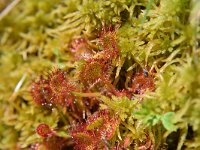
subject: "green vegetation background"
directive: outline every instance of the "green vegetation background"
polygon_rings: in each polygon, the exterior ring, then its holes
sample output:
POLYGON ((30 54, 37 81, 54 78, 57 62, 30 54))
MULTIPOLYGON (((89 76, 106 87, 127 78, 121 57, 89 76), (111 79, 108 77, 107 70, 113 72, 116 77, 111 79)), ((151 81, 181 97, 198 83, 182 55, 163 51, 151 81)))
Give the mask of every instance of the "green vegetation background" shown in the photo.
MULTIPOLYGON (((115 65, 117 69, 116 76, 116 81, 123 74, 126 78, 126 82, 129 82, 130 76, 138 66, 145 68, 147 65, 156 69, 156 88, 155 92, 147 92, 144 96, 143 103, 137 104, 133 101, 124 98, 119 102, 117 97, 113 97, 112 101, 106 98, 103 101, 102 107, 108 108, 121 114, 120 118, 128 131, 120 135, 122 138, 128 135, 133 139, 142 139, 144 129, 150 131, 150 137, 155 143, 159 143, 164 140, 171 144, 175 143, 178 150, 183 148, 200 150, 200 65, 199 53, 200 27, 199 23, 200 17, 200 2, 196 0, 90 0, 20 0, 7 15, 3 16, 1 10, 0 17, 0 117, 0 149, 5 149, 26 148, 30 145, 41 141, 40 137, 34 132, 40 122, 48 124, 52 128, 56 128, 60 118, 59 114, 55 109, 51 112, 42 110, 34 104, 30 95, 30 83, 40 75, 50 70, 54 67, 59 67, 64 69, 77 68, 76 64, 70 63, 71 57, 68 46, 69 42, 75 37, 85 36, 95 44, 96 29, 100 29, 104 23, 119 26, 116 32, 117 36, 118 46, 120 50, 120 58, 115 65)), ((60 129, 59 134, 64 137, 70 137, 65 129, 60 129)))

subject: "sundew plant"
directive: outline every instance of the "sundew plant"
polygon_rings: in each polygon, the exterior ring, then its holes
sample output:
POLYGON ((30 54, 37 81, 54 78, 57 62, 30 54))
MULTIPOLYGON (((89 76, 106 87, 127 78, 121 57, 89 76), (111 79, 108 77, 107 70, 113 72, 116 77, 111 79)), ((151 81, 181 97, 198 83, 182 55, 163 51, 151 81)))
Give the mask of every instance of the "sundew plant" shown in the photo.
POLYGON ((5 150, 99 150, 200 150, 200 0, 37 0, 0 0, 0 127, 0 149, 5 150))

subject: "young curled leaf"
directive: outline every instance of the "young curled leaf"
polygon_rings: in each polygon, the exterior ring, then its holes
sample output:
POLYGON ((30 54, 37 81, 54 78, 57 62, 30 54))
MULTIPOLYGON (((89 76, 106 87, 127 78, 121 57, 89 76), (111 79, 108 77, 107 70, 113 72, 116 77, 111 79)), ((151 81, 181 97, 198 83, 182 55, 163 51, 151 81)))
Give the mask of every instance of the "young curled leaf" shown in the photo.
POLYGON ((52 136, 54 133, 53 132, 47 124, 41 123, 43 124, 39 124, 36 130, 37 134, 41 136, 42 137, 46 138, 52 136))

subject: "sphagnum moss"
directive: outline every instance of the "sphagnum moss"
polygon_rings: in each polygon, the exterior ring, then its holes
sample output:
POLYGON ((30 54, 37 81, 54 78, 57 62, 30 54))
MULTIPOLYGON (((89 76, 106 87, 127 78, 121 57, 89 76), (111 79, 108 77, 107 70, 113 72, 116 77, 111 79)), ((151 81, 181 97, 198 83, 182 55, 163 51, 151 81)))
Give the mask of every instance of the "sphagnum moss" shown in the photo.
POLYGON ((0 78, 0 118, 0 149, 67 149, 71 148, 87 150, 96 149, 136 149, 140 150, 153 149, 158 150, 165 149, 174 150, 188 149, 195 150, 200 149, 200 100, 200 85, 199 50, 200 32, 199 17, 200 4, 198 0, 95 0, 49 0, 37 1, 31 0, 27 1, 23 0, 19 1, 15 0, 7 4, 4 0, 0 0, 0 4, 4 4, 0 8, 0 67, 1 71, 0 78), (41 102, 48 102, 48 106, 41 102))

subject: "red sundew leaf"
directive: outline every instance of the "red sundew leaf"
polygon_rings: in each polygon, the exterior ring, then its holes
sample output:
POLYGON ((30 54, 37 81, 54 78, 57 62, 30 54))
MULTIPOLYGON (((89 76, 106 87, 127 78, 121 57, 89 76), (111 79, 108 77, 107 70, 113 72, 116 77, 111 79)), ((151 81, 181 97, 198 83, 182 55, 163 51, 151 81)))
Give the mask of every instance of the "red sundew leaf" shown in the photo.
POLYGON ((36 130, 37 134, 41 136, 42 137, 46 138, 52 136, 54 133, 53 132, 47 124, 40 124, 37 128, 36 130))
POLYGON ((154 149, 153 146, 152 142, 148 134, 146 135, 146 139, 139 143, 139 145, 138 150, 146 150, 150 149, 150 150, 154 149))
POLYGON ((43 124, 39 124, 36 130, 36 133, 41 136, 43 141, 39 143, 34 143, 36 144, 31 145, 30 150, 37 150, 41 149, 50 150, 62 150, 63 148, 72 146, 72 143, 70 139, 68 138, 66 138, 58 137, 52 129, 50 129, 50 128, 47 124, 41 123, 43 124))
POLYGON ((132 96, 132 95, 130 91, 126 89, 119 90, 117 89, 112 85, 111 84, 110 89, 111 94, 112 92, 111 97, 114 93, 115 96, 120 97, 124 97, 125 96, 129 98, 130 100, 132 96))
POLYGON ((86 130, 86 129, 82 132, 76 132, 78 133, 72 132, 71 135, 72 137, 75 144, 75 145, 74 149, 77 150, 90 150, 99 149, 103 149, 104 145, 103 141, 97 136, 96 137, 95 131, 90 130, 86 130))
POLYGON ((73 127, 73 128, 70 132, 71 135, 76 145, 75 147, 77 148, 84 147, 83 150, 86 150, 91 148, 96 149, 102 149, 108 146, 106 144, 104 141, 108 141, 109 140, 113 137, 116 131, 119 124, 119 121, 116 116, 112 114, 107 110, 101 110, 88 117, 87 121, 86 122, 73 127))
POLYGON ((38 150, 40 145, 39 143, 35 143, 31 145, 29 149, 30 150, 38 150))
POLYGON ((31 94, 36 104, 41 105, 45 105, 50 104, 51 106, 51 102, 48 101, 51 99, 52 95, 51 96, 52 92, 51 89, 50 89, 48 80, 45 80, 42 76, 39 81, 35 82, 32 83, 31 90, 31 94))
POLYGON ((83 83, 88 84, 92 84, 101 78, 103 67, 99 62, 95 61, 90 61, 90 62, 88 61, 85 65, 80 74, 80 78, 83 83))
POLYGON ((131 144, 131 142, 130 137, 126 137, 124 140, 123 147, 126 148, 131 144))
POLYGON ((55 136, 50 137, 48 140, 46 140, 41 143, 45 148, 47 150, 57 150, 68 149, 66 148, 69 143, 68 139, 63 138, 55 136))
POLYGON ((93 131, 86 131, 88 132, 83 133, 85 132, 76 133, 74 136, 75 139, 79 139, 78 143, 79 142, 83 143, 87 145, 92 145, 94 142, 94 137, 95 139, 94 135, 95 134, 91 132, 93 131))
POLYGON ((87 125, 86 129, 88 130, 92 130, 97 128, 101 126, 102 126, 103 122, 103 118, 101 117, 97 117, 99 118, 95 118, 95 120, 94 120, 88 125, 87 125))
POLYGON ((79 38, 75 39, 71 42, 69 47, 71 52, 73 52, 76 59, 79 60, 83 59, 86 60, 92 57, 93 55, 92 49, 88 43, 88 41, 84 38, 79 38))
POLYGON ((99 131, 103 139, 104 137, 106 140, 110 140, 114 135, 117 128, 119 124, 119 120, 115 117, 117 116, 110 115, 112 114, 107 110, 103 110, 101 111, 96 114, 94 114, 94 119, 97 118, 95 119, 99 118, 103 118, 103 122, 100 127, 99 125, 99 131), (96 115, 98 116, 95 116, 96 115))
POLYGON ((52 97, 55 104, 66 105, 71 105, 71 99, 73 99, 74 98, 71 93, 71 92, 76 90, 75 86, 71 84, 67 78, 65 72, 58 69, 51 73, 48 78, 49 78, 49 85, 52 91, 52 97))
POLYGON ((71 149, 72 143, 67 139, 56 136, 51 136, 51 137, 43 139, 44 140, 40 143, 38 143, 31 145, 31 146, 29 150, 60 150, 67 149, 67 148, 71 149))
POLYGON ((40 105, 50 107, 59 105, 68 106, 72 106, 74 97, 72 96, 71 92, 76 91, 76 87, 67 79, 65 72, 59 69, 57 69, 53 71, 48 75, 47 79, 44 79, 44 77, 41 77, 39 81, 35 82, 32 83, 31 94, 35 102, 40 105))
POLYGON ((155 88, 155 83, 154 85, 155 80, 152 74, 149 74, 149 73, 145 71, 141 71, 137 73, 133 76, 132 81, 131 91, 136 94, 143 94, 148 88, 148 90, 153 91, 155 88))
POLYGON ((95 149, 95 144, 96 146, 97 141, 99 141, 98 137, 95 137, 95 132, 91 130, 86 130, 86 124, 82 124, 84 123, 78 125, 73 127, 73 128, 70 132, 71 135, 75 144, 75 145, 74 149, 77 150, 81 149, 82 150, 86 150, 90 148, 93 149, 95 149))
POLYGON ((121 147, 119 143, 118 145, 110 149, 113 150, 125 150, 125 148, 121 147))
POLYGON ((105 25, 102 29, 102 31, 101 31, 99 39, 100 39, 100 44, 102 45, 103 49, 104 60, 105 59, 112 59, 116 57, 117 55, 118 57, 119 51, 117 47, 116 33, 113 27, 111 26, 107 26, 105 25))
POLYGON ((111 66, 108 64, 104 62, 106 61, 99 59, 89 59, 83 67, 79 74, 79 78, 81 82, 82 83, 87 87, 92 87, 96 84, 109 79, 111 72, 111 66))

